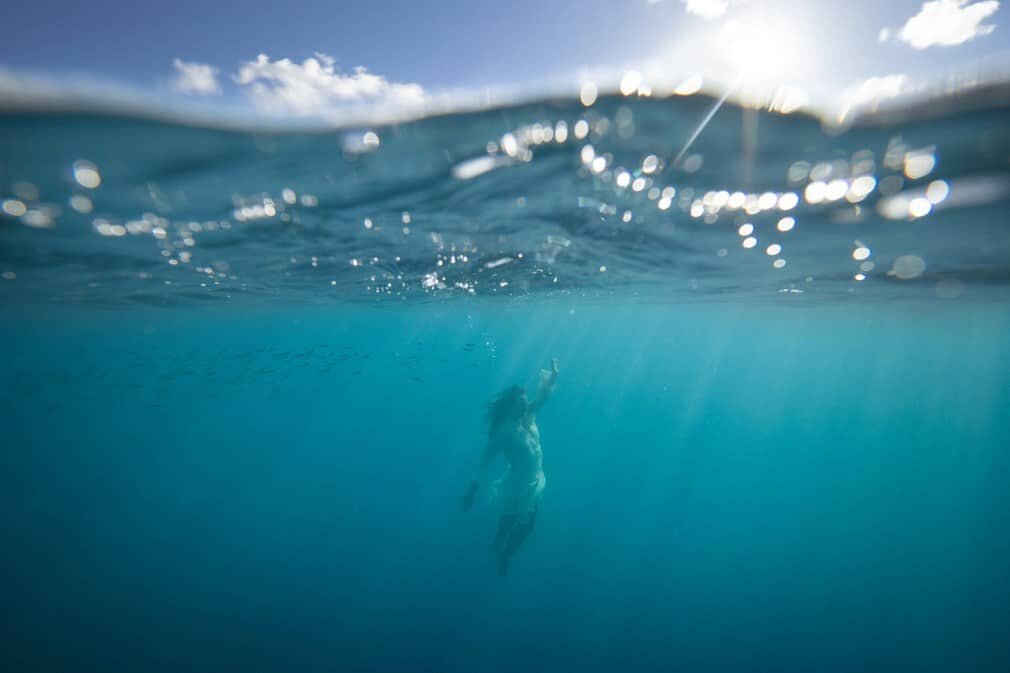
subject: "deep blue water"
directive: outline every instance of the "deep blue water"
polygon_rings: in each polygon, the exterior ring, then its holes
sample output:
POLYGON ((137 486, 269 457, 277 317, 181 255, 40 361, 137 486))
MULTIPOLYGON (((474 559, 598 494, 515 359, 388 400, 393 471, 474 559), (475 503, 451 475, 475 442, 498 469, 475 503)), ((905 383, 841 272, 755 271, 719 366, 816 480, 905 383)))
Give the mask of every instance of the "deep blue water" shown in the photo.
POLYGON ((194 671, 1004 671, 1010 668, 1005 626, 1010 612, 1010 308, 1008 304, 1008 128, 1004 109, 967 111, 928 121, 885 122, 829 133, 811 118, 761 114, 725 107, 680 163, 673 160, 711 99, 602 101, 590 111, 558 101, 377 128, 377 150, 360 130, 310 134, 210 130, 113 117, 24 115, 0 118, 0 180, 6 214, 0 220, 0 536, 5 668, 11 670, 194 671), (498 577, 489 548, 497 515, 486 503, 463 515, 456 506, 482 449, 484 403, 509 383, 532 385, 553 356, 561 362, 557 391, 539 416, 548 485, 534 532, 506 577, 498 577), (571 135, 580 118, 593 121, 588 139, 556 141, 559 120, 571 135))

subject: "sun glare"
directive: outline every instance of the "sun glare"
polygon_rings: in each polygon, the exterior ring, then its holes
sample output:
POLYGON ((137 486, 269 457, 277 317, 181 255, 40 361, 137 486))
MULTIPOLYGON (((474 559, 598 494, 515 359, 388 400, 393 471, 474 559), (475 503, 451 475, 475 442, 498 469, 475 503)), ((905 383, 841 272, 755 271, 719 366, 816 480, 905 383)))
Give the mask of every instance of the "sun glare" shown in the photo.
POLYGON ((801 61, 792 31, 787 31, 782 24, 761 24, 730 21, 723 28, 720 35, 720 40, 729 64, 744 85, 778 86, 787 81, 790 70, 801 61))

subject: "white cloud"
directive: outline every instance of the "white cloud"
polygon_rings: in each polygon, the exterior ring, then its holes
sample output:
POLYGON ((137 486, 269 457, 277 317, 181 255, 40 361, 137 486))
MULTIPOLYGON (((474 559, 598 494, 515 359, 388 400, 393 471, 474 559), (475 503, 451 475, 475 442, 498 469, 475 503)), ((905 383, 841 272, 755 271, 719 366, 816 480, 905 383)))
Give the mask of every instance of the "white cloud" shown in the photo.
POLYGON ((858 105, 877 102, 883 99, 897 97, 909 91, 910 87, 909 77, 905 74, 891 74, 878 77, 871 77, 852 87, 847 88, 843 93, 842 97, 851 105, 858 105))
POLYGON ((891 34, 891 29, 887 27, 883 27, 885 28, 880 29, 878 36, 878 42, 883 43, 887 42, 890 38, 891 34))
POLYGON ((186 62, 176 58, 173 63, 177 73, 172 81, 173 88, 185 94, 206 96, 211 95, 217 95, 221 93, 221 88, 217 79, 218 69, 210 65, 192 62, 186 62))
POLYGON ((419 84, 389 82, 384 77, 370 73, 365 67, 358 67, 349 75, 335 70, 333 57, 317 53, 314 57, 306 59, 300 64, 284 58, 274 61, 262 53, 253 61, 245 62, 233 79, 242 87, 253 104, 262 111, 272 113, 290 113, 298 115, 313 116, 325 114, 337 106, 355 102, 378 102, 402 105, 415 105, 425 102, 425 92, 419 84))
POLYGON ((981 35, 986 35, 994 31, 995 25, 981 23, 998 10, 1000 3, 996 0, 986 0, 969 4, 967 0, 931 0, 924 3, 918 14, 910 18, 898 32, 898 38, 917 49, 925 49, 932 46, 952 46, 959 45, 981 35))
POLYGON ((706 19, 715 19, 724 15, 727 11, 730 4, 729 0, 682 0, 688 13, 694 14, 706 19))
POLYGON ((844 120, 855 111, 873 111, 879 109, 880 104, 890 99, 899 98, 922 92, 922 86, 913 82, 907 74, 890 74, 885 76, 871 77, 845 89, 841 93, 837 110, 839 122, 844 120))

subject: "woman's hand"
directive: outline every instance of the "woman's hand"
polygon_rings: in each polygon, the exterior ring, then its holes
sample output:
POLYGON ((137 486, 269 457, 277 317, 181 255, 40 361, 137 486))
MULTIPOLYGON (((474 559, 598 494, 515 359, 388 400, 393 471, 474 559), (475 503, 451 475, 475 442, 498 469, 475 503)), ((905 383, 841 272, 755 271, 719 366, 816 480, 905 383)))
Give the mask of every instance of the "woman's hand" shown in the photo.
POLYGON ((554 384, 559 372, 558 362, 557 358, 553 358, 551 362, 551 370, 541 370, 541 374, 542 384, 550 386, 554 384))

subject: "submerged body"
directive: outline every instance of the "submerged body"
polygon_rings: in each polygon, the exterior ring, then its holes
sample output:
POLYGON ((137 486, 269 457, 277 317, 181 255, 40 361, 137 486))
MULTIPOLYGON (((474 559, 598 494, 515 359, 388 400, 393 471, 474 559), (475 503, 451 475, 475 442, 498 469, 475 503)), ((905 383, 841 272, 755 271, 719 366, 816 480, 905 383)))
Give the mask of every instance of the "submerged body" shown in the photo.
POLYGON ((530 403, 521 387, 515 386, 505 391, 488 406, 489 429, 487 445, 482 455, 477 475, 463 497, 462 506, 464 511, 469 510, 482 483, 487 481, 485 474, 498 455, 507 461, 507 469, 501 477, 490 483, 490 500, 501 512, 494 543, 498 572, 505 575, 511 558, 532 531, 546 483, 542 465, 542 447, 535 415, 553 391, 558 371, 557 359, 551 363, 551 370, 542 370, 540 384, 536 398, 530 403))
POLYGON ((518 521, 524 521, 534 516, 546 483, 542 467, 542 450, 539 431, 534 417, 530 414, 514 423, 510 423, 499 428, 488 442, 494 444, 493 452, 503 455, 508 463, 508 468, 502 477, 492 483, 491 500, 500 506, 504 515, 515 516, 518 521))

